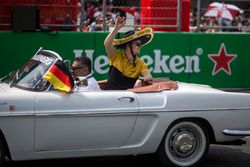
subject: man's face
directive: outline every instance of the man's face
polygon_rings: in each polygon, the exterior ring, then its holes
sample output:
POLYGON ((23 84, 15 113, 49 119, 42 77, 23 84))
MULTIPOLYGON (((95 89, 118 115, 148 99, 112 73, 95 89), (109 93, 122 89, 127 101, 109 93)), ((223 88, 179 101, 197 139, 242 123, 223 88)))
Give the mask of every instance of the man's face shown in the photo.
POLYGON ((134 41, 132 43, 132 47, 134 54, 139 54, 140 53, 141 45, 141 41, 139 40, 134 41))
POLYGON ((74 77, 81 76, 85 76, 85 69, 84 71, 85 67, 86 66, 81 65, 78 61, 74 61, 71 68, 71 72, 74 77))

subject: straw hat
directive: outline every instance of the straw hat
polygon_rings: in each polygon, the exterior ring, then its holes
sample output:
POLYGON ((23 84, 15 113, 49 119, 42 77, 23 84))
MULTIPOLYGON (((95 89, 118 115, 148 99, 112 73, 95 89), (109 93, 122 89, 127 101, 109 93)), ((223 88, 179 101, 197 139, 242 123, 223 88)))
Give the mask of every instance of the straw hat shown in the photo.
POLYGON ((153 38, 153 32, 152 28, 148 27, 143 29, 139 31, 134 32, 136 31, 131 30, 127 32, 123 35, 123 38, 119 39, 114 39, 112 43, 114 43, 112 44, 118 48, 125 48, 127 43, 129 43, 136 40, 140 40, 142 46, 147 44, 150 43, 153 38))

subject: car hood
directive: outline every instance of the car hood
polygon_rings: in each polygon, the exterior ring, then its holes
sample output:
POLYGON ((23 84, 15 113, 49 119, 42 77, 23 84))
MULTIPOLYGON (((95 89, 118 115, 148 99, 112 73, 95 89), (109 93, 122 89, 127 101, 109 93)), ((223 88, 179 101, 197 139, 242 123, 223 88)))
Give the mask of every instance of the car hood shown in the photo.
POLYGON ((1 83, 0 86, 0 93, 4 93, 5 92, 9 89, 9 85, 5 83, 1 83))
POLYGON ((19 89, 15 87, 10 87, 8 84, 4 83, 0 83, 0 94, 7 93, 17 93, 24 92, 24 90, 19 89))

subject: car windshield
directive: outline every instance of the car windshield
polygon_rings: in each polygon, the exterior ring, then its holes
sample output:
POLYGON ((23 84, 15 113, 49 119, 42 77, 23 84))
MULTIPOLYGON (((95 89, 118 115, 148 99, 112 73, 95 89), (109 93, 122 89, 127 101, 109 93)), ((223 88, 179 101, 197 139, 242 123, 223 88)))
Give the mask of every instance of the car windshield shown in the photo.
POLYGON ((44 75, 50 68, 58 59, 56 56, 49 52, 44 51, 40 51, 35 55, 25 64, 17 71, 11 84, 13 86, 20 88, 32 90, 41 91, 45 90, 48 87, 49 83, 46 79, 43 78, 44 75))

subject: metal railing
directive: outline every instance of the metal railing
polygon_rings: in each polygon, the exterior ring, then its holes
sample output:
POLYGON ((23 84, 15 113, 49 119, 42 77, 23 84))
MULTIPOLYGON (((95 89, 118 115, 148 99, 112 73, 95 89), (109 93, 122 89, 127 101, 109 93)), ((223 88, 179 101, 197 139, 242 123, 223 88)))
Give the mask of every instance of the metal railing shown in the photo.
MULTIPOLYGON (((98 28, 99 31, 109 31, 114 25, 114 21, 116 16, 121 15, 127 17, 127 23, 124 27, 127 29, 134 29, 136 30, 140 28, 145 26, 149 26, 153 28, 158 29, 162 28, 168 31, 167 29, 176 29, 176 31, 181 31, 181 8, 182 0, 155 0, 153 4, 149 4, 152 6, 147 6, 147 2, 146 4, 145 1, 135 0, 137 1, 131 0, 125 0, 126 4, 122 3, 125 1, 117 2, 113 4, 108 0, 103 0, 102 9, 110 9, 108 10, 103 10, 99 13, 101 18, 103 18, 101 23, 98 23, 98 26, 102 25, 101 29, 98 28), (148 10, 152 12, 164 11, 169 11, 170 15, 159 13, 157 15, 151 16, 145 12, 148 10), (164 2, 176 3, 176 6, 158 6, 160 2, 164 5, 164 2), (164 23, 159 24, 155 24, 156 21, 164 23), (175 24, 166 24, 171 21, 175 24), (139 19, 137 15, 141 15, 139 19)), ((88 31, 95 31, 93 27, 97 26, 96 24, 97 20, 92 20, 92 16, 88 16, 88 11, 91 6, 92 5, 98 8, 94 2, 82 0, 81 2, 82 6, 81 9, 82 17, 81 15, 82 20, 79 27, 90 27, 88 31), (85 25, 86 21, 89 23, 85 25)), ((98 17, 94 18, 98 20, 98 17)))
POLYGON ((147 3, 151 1, 145 0, 125 0, 121 1, 117 0, 103 0, 101 5, 97 0, 82 0, 75 4, 75 0, 67 0, 67 3, 55 4, 46 4, 46 0, 41 0, 33 1, 37 3, 32 4, 25 1, 21 1, 15 0, 15 3, 11 3, 8 1, 3 0, 3 3, 0 4, 0 30, 11 30, 12 25, 11 20, 12 7, 16 5, 37 5, 40 9, 40 24, 41 28, 49 27, 51 29, 61 30, 61 28, 64 28, 75 31, 81 31, 85 32, 92 31, 108 31, 114 26, 114 22, 115 18, 119 15, 123 15, 127 17, 127 23, 124 27, 127 29, 134 29, 136 30, 142 27, 149 26, 156 30, 171 31, 181 31, 182 22, 181 18, 182 0, 153 0, 152 3, 147 3), (72 22, 65 24, 63 21, 67 18, 67 14, 71 16, 72 22), (64 8, 70 11, 68 12, 59 12, 59 15, 56 11, 60 11, 60 8, 64 8), (9 10, 6 12, 1 11, 1 9, 9 10), (50 20, 46 21, 43 20, 50 20))
MULTIPOLYGON (((44 29, 60 31, 79 31, 83 32, 100 31, 110 31, 113 27, 115 18, 119 15, 127 16, 127 23, 124 28, 124 31, 130 29, 137 30, 146 26, 150 26, 156 31, 171 31, 212 32, 226 32, 230 31, 241 32, 250 32, 250 0, 190 0, 190 6, 185 6, 185 1, 179 0, 105 0, 101 1, 95 0, 62 0, 60 5, 57 0, 55 4, 49 4, 47 0, 34 0, 35 3, 26 3, 33 0, 12 0, 13 4, 6 0, 2 0, 0 4, 0 30, 11 30, 12 26, 11 17, 12 7, 15 5, 35 5, 40 7, 40 28, 44 29), (214 17, 206 17, 205 14, 209 9, 209 5, 214 2, 220 2, 226 4, 231 4, 240 8, 240 10, 236 16, 235 15, 231 21, 226 20, 226 24, 222 22, 224 18, 214 17), (189 17, 187 13, 182 13, 190 10, 189 17), (68 19, 68 23, 64 21, 68 19), (187 16, 186 19, 182 17, 187 16), (186 29, 182 28, 186 26, 186 29)), ((51 3, 54 0, 50 0, 51 3)))

